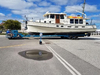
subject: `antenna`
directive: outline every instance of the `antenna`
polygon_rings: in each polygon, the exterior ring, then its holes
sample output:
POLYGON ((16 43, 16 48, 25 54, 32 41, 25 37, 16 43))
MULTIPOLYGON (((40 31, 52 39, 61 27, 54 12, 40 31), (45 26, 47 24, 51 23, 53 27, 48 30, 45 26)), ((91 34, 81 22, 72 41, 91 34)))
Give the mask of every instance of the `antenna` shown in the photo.
POLYGON ((76 12, 81 13, 83 15, 85 15, 85 19, 87 17, 86 14, 80 11, 76 10, 76 12))
POLYGON ((27 16, 26 15, 24 16, 26 20, 28 20, 27 16))
MULTIPOLYGON (((82 13, 85 13, 84 11, 86 2, 86 0, 84 0, 83 7, 82 6, 83 10, 82 13)), ((83 18, 83 14, 82 15, 83 18)))

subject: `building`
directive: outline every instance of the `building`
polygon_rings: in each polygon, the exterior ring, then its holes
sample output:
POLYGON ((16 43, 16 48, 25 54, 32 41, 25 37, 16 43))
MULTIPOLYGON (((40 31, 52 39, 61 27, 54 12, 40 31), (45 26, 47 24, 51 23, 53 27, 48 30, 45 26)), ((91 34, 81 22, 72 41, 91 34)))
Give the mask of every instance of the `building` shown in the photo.
POLYGON ((4 24, 5 23, 1 23, 0 26, 4 24))
POLYGON ((100 35, 100 29, 97 29, 95 32, 91 33, 91 35, 100 35))

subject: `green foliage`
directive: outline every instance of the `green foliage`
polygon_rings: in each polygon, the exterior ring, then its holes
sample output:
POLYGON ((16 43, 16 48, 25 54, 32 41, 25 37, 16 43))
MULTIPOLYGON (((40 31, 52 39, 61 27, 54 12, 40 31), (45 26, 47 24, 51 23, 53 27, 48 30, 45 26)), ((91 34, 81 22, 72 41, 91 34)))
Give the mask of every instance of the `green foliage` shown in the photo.
POLYGON ((0 29, 3 29, 3 25, 0 25, 0 29))
POLYGON ((2 25, 0 25, 0 30, 4 31, 4 26, 2 25))
POLYGON ((4 24, 3 24, 6 30, 7 29, 16 30, 21 29, 21 23, 19 21, 15 20, 6 20, 8 21, 3 21, 4 24))

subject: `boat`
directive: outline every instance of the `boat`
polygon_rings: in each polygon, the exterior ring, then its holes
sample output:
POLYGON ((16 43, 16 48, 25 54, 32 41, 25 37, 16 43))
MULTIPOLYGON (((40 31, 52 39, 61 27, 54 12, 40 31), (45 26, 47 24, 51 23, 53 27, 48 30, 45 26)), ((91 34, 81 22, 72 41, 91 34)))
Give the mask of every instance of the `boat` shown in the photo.
MULTIPOLYGON (((90 19, 86 17, 86 14, 84 14, 84 7, 83 9, 82 16, 79 15, 75 16, 68 16, 67 14, 63 13, 55 13, 47 12, 42 16, 44 16, 44 20, 35 20, 37 21, 29 20, 25 22, 27 22, 26 24, 27 28, 26 26, 27 30, 26 31, 31 34, 37 34, 41 33, 46 34, 61 34, 76 33, 80 33, 78 34, 83 33, 88 33, 95 32, 96 30, 96 25, 94 24, 95 25, 87 23, 86 20, 90 19)), ((85 4, 84 2, 84 6, 85 8, 85 4)))

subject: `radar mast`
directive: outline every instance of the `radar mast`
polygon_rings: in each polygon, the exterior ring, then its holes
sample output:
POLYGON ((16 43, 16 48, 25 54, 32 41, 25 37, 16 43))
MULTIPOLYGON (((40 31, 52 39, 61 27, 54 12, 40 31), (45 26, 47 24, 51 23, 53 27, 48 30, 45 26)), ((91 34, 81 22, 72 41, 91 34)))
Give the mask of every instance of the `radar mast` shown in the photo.
MULTIPOLYGON (((83 7, 82 6, 83 10, 83 11, 81 12, 85 14, 84 9, 85 11, 85 8, 86 0, 84 0, 83 7)), ((82 13, 82 18, 83 16, 83 15, 82 13)))

